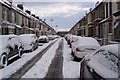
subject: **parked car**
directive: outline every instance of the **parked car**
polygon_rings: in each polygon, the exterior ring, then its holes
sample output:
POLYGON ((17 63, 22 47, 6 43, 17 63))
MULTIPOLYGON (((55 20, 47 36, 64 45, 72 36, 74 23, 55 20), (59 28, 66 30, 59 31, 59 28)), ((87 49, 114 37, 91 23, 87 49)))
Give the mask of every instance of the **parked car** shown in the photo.
POLYGON ((82 37, 80 36, 73 35, 69 38, 69 42, 70 48, 72 47, 72 43, 78 40, 80 38, 78 37, 82 37))
POLYGON ((97 49, 101 47, 100 46, 96 39, 89 37, 80 37, 70 45, 72 45, 72 54, 74 55, 74 59, 77 60, 82 60, 80 59, 84 58, 84 56, 88 54, 88 55, 92 53, 97 49))
POLYGON ((22 42, 24 49, 24 51, 31 51, 31 52, 38 48, 38 39, 36 35, 34 34, 21 34, 23 35, 19 35, 19 37, 22 42))
POLYGON ((54 40, 55 39, 54 35, 49 35, 47 36, 49 40, 54 40))
POLYGON ((57 35, 53 35, 53 36, 55 39, 60 37, 57 35))
POLYGON ((118 44, 113 44, 111 45, 107 45, 102 47, 94 52, 91 56, 87 56, 81 61, 80 76, 81 80, 87 79, 90 78, 93 80, 105 80, 109 79, 107 80, 111 79, 111 80, 113 79, 118 80, 120 77, 120 55, 119 57, 120 51, 119 53, 118 49, 119 51, 118 44))
POLYGON ((18 37, 17 35, 0 35, 0 45, 1 43, 0 48, 0 67, 4 67, 8 65, 8 61, 18 56, 19 56, 20 58, 23 53, 23 48, 21 42, 18 37))
POLYGON ((46 36, 40 36, 39 39, 39 43, 48 43, 49 41, 48 37, 46 36))
POLYGON ((65 38, 69 46, 69 40, 72 35, 73 34, 69 34, 65 35, 65 38))
POLYGON ((67 34, 63 37, 68 41, 68 38, 73 34, 67 34))

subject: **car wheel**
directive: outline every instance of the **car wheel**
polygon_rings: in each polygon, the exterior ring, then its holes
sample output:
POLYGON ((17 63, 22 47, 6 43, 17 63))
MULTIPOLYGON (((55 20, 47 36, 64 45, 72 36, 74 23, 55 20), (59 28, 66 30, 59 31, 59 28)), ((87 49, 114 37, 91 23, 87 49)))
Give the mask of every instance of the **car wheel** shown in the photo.
POLYGON ((71 55, 74 56, 74 53, 72 49, 71 51, 71 55))
POLYGON ((74 56, 74 61, 79 62, 83 59, 80 58, 76 58, 78 57, 74 56))
POLYGON ((35 51, 34 50, 33 47, 30 51, 31 52, 35 51))
POLYGON ((23 53, 23 51, 21 47, 19 50, 18 56, 21 57, 23 53))
POLYGON ((70 45, 69 45, 71 49, 72 47, 71 43, 70 45))
POLYGON ((3 68, 8 65, 8 60, 7 55, 3 54, 1 57, 0 64, 1 67, 3 68))

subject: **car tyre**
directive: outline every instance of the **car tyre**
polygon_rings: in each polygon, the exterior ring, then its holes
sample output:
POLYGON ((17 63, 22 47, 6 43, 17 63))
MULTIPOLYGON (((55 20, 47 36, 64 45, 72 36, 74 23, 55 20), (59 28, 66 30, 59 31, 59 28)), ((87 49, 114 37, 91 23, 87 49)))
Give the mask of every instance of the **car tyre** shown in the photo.
POLYGON ((34 48, 33 48, 29 51, 32 52, 34 51, 34 48))
POLYGON ((3 54, 1 57, 0 63, 0 67, 4 68, 5 67, 8 65, 8 59, 7 55, 3 54))
POLYGON ((23 53, 23 51, 21 47, 19 50, 18 57, 20 57, 20 59, 23 53))
POLYGON ((71 51, 71 55, 74 56, 74 53, 72 49, 71 51))
POLYGON ((74 61, 79 62, 83 59, 81 58, 77 58, 75 55, 74 57, 74 61))

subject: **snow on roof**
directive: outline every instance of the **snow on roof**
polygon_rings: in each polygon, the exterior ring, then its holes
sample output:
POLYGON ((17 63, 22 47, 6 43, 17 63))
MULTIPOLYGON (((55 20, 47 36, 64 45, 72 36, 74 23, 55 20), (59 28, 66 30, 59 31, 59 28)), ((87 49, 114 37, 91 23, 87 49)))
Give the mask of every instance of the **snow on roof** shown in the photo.
POLYGON ((10 4, 11 5, 8 1, 4 0, 0 0, 0 4, 1 3, 10 8, 10 4))
POLYGON ((6 0, 0 0, 0 2, 10 8, 13 7, 11 8, 23 15, 27 17, 32 17, 34 19, 40 21, 38 19, 30 15, 24 11, 20 9, 13 4, 12 4, 6 0))

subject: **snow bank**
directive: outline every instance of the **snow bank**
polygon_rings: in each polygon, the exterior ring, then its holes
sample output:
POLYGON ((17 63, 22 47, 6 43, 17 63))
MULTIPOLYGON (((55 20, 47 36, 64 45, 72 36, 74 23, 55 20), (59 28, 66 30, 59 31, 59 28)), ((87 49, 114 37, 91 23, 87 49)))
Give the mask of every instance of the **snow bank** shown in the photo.
POLYGON ((58 48, 59 44, 59 42, 62 40, 60 39, 48 50, 36 64, 21 78, 44 78, 46 75, 48 71, 48 69, 56 53, 56 49, 58 48))
POLYGON ((21 56, 23 57, 21 58, 9 65, 2 69, 0 69, 0 79, 5 78, 9 78, 10 75, 14 73, 19 69, 26 63, 36 55, 38 54, 36 53, 38 53, 45 48, 51 43, 55 41, 56 39, 52 41, 50 41, 50 42, 43 45, 44 46, 39 46, 38 49, 37 49, 34 51, 30 53, 25 53, 21 56))
POLYGON ((72 55, 71 54, 71 50, 67 44, 67 43, 64 38, 64 42, 63 55, 64 58, 63 63, 63 77, 66 78, 79 78, 80 76, 80 62, 76 62, 72 61, 73 59, 72 55))

